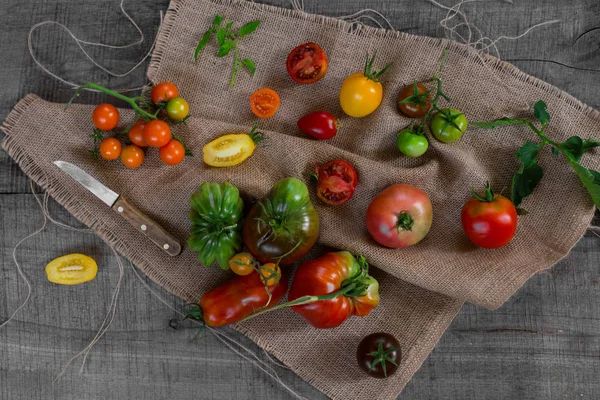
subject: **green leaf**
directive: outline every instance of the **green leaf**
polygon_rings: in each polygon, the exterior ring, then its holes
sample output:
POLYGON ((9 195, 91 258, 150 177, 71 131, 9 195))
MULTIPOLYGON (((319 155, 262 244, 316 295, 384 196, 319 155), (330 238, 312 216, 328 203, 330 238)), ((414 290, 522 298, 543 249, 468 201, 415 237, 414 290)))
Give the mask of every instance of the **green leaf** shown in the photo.
POLYGON ((516 208, 520 205, 523 199, 531 194, 543 176, 543 170, 535 161, 526 168, 523 164, 520 169, 514 174, 511 189, 511 200, 516 208))
POLYGON ((553 146, 551 150, 553 155, 556 156, 558 156, 560 154, 559 150, 555 147, 553 146))
POLYGON ((596 139, 592 138, 591 138, 583 141, 583 152, 586 152, 596 147, 600 146, 600 141, 596 139))
POLYGON ((200 51, 207 45, 210 40, 211 36, 211 32, 210 31, 206 31, 196 47, 194 54, 194 60, 198 61, 198 56, 200 51))
POLYGON ((241 65, 247 69, 253 77, 256 68, 253 61, 247 58, 240 60, 241 65))
POLYGON ((582 166, 578 163, 570 160, 569 163, 573 169, 578 175, 580 180, 584 186, 587 190, 592 200, 597 207, 600 207, 600 173, 596 171, 588 169, 582 166))
POLYGON ((219 46, 222 46, 224 44, 226 37, 227 33, 226 28, 220 28, 217 32, 217 39, 219 46))
POLYGON ((240 28, 239 33, 239 37, 241 38, 248 35, 252 33, 257 29, 261 22, 260 20, 255 20, 249 22, 240 28))
POLYGON ((546 125, 549 120, 550 120, 550 116, 547 110, 547 106, 546 103, 541 100, 540 100, 534 104, 534 115, 537 121, 538 120, 542 125, 546 125))
POLYGON ((231 22, 229 22, 226 26, 226 30, 229 31, 229 30, 232 26, 233 25, 233 21, 231 22))
POLYGON ((580 137, 576 136, 572 136, 560 145, 561 149, 574 159, 575 161, 579 162, 583 154, 583 141, 580 137))
POLYGON ((524 215, 528 215, 529 213, 526 209, 518 207, 516 208, 517 214, 517 215, 521 215, 520 216, 524 215))
POLYGON ((216 27, 220 26, 220 25, 224 19, 224 16, 217 14, 214 19, 212 23, 212 25, 216 27))
POLYGON ((226 40, 220 47, 217 53, 217 57, 223 57, 229 54, 229 53, 235 46, 235 42, 231 40, 226 40))
POLYGON ((535 160, 539 152, 545 144, 535 144, 531 142, 527 142, 516 152, 516 158, 521 161, 524 166, 527 167, 533 164, 535 164, 535 160))
POLYGON ((528 121, 518 118, 510 118, 506 117, 487 122, 472 122, 471 124, 478 127, 485 129, 492 129, 496 127, 510 125, 527 125, 528 121))

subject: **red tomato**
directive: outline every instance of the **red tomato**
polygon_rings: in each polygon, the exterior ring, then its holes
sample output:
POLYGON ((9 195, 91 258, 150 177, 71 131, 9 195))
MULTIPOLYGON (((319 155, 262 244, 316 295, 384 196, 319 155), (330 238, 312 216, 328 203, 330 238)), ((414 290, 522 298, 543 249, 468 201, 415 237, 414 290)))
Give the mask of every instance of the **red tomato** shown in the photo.
POLYGON ((480 196, 473 192, 473 196, 464 204, 461 214, 461 221, 463 229, 470 240, 476 245, 483 248, 497 248, 502 247, 509 243, 516 233, 518 218, 516 209, 512 202, 507 198, 501 195, 495 195, 487 183, 484 195, 480 196))
POLYGON ((145 141, 143 135, 143 131, 146 124, 144 120, 140 120, 135 123, 129 130, 129 138, 132 143, 140 147, 146 147, 149 145, 145 141))
POLYGON ((416 244, 426 236, 432 224, 432 204, 427 194, 422 190, 407 184, 397 184, 389 187, 384 190, 372 200, 367 210, 367 229, 375 241, 384 246, 391 248, 401 248, 416 244))
POLYGON ((350 200, 356 188, 358 181, 357 174, 353 167, 345 160, 339 159, 330 161, 320 167, 317 163, 316 171, 318 179, 317 195, 324 203, 335 206, 344 204, 350 200))
POLYGON ((104 159, 109 160, 114 160, 118 158, 121 154, 122 146, 121 142, 115 138, 106 138, 100 143, 99 150, 100 154, 104 159))
POLYGON ((379 283, 366 272, 366 263, 358 260, 350 253, 346 251, 328 253, 321 257, 307 262, 299 266, 294 277, 288 297, 290 302, 304 296, 318 296, 330 294, 346 289, 352 289, 331 299, 322 300, 312 303, 291 307, 294 311, 300 315, 311 325, 316 328, 333 328, 338 326, 352 315, 367 316, 379 303, 379 283), (354 288, 348 288, 350 284, 354 284, 354 288))
POLYGON ((97 106, 94 110, 92 116, 92 121, 95 126, 99 129, 105 131, 109 131, 117 127, 120 117, 119 112, 116 107, 111 104, 104 103, 97 106))
POLYGON ((185 156, 185 150, 183 144, 177 140, 171 139, 165 146, 161 147, 159 151, 159 155, 161 159, 165 164, 170 165, 176 165, 182 162, 185 156))
POLYGON ((151 97, 154 104, 164 103, 170 100, 179 96, 179 93, 177 88, 173 83, 169 82, 161 82, 153 87, 151 93, 151 97))
POLYGON ((137 168, 143 163, 144 159, 144 153, 142 149, 135 145, 129 145, 124 147, 121 153, 121 160, 124 165, 128 168, 133 168, 131 169, 137 168))
POLYGON ((238 276, 226 282, 214 289, 204 294, 201 299, 199 304, 203 312, 203 317, 206 324, 211 327, 219 327, 235 323, 253 314, 263 308, 269 308, 275 306, 281 299, 287 291, 287 280, 283 276, 277 284, 267 287, 272 297, 267 307, 268 295, 259 273, 255 271, 245 276, 238 276))
POLYGON ((162 147, 166 145, 170 141, 172 137, 170 128, 168 124, 161 120, 152 120, 146 124, 143 130, 143 136, 144 140, 149 146, 154 147, 162 147))
POLYGON ((300 118, 297 123, 298 128, 305 133, 318 139, 323 140, 327 140, 333 138, 336 134, 339 126, 336 119, 332 114, 325 111, 316 111, 300 118))
POLYGON ((298 46, 291 51, 287 58, 286 65, 288 73, 295 82, 302 84, 308 84, 317 82, 325 76, 328 68, 328 60, 326 55, 322 48, 317 43, 309 42, 298 46))

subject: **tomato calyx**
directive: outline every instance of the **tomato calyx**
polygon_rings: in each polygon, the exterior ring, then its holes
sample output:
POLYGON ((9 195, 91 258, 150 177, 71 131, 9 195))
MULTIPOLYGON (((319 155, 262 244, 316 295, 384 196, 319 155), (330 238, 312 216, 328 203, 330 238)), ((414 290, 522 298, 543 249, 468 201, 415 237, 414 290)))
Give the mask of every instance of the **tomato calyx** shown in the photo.
POLYGON ((442 130, 444 130, 450 126, 454 127, 456 129, 461 132, 463 132, 463 128, 462 128, 454 121, 460 117, 465 115, 461 112, 455 113, 453 113, 451 109, 444 109, 446 110, 441 110, 437 111, 440 113, 442 120, 443 118, 444 124, 442 130))
POLYGON ((497 197, 497 196, 493 191, 488 181, 485 186, 485 190, 483 195, 481 195, 475 191, 473 187, 470 188, 470 191, 473 197, 480 201, 485 202, 493 202, 497 197))
POLYGON ((431 99, 428 97, 432 90, 429 90, 423 93, 419 93, 418 83, 415 79, 414 84, 413 94, 400 101, 400 104, 412 104, 416 106, 420 106, 426 109, 430 103, 431 105, 431 99))
POLYGON ((196 334, 192 340, 195 339, 204 331, 206 324, 204 320, 204 314, 202 308, 197 304, 192 303, 184 304, 184 308, 188 308, 185 316, 183 319, 184 321, 188 319, 193 320, 199 323, 200 325, 196 334))
POLYGON ((265 140, 265 133, 257 130, 257 125, 254 125, 248 135, 250 136, 250 137, 256 146, 257 145, 265 140))
POLYGON ((399 232, 402 231, 412 231, 412 230, 414 223, 414 219, 405 211, 401 211, 398 216, 397 226, 396 227, 399 232))
POLYGON ((375 371, 377 364, 381 364, 382 369, 385 377, 387 378, 387 373, 386 362, 389 362, 397 367, 398 365, 391 357, 390 359, 390 354, 394 353, 400 349, 399 347, 394 347, 384 351, 383 348, 383 343, 379 342, 377 351, 369 353, 370 356, 374 357, 374 359, 369 365, 369 372, 375 371))
POLYGON ((364 76, 368 79, 379 83, 379 78, 390 66, 391 68, 392 63, 387 64, 385 67, 380 70, 376 70, 372 68, 376 55, 375 52, 371 58, 367 55, 366 61, 364 69, 364 76))

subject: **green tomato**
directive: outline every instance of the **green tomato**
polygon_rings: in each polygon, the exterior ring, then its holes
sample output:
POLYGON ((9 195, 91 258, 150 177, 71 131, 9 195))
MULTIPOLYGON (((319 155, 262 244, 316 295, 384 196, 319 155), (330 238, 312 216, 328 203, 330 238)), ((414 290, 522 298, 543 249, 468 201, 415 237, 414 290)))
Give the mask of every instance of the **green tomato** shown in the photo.
POLYGON ((410 129, 405 129, 398 134, 397 139, 397 146, 400 152, 409 157, 413 157, 414 158, 419 157, 427 151, 428 147, 428 141, 426 137, 415 133, 410 129))
POLYGON ((442 142, 447 143, 458 141, 466 130, 468 125, 467 119, 461 111, 455 109, 447 108, 435 114, 431 120, 430 128, 432 133, 436 139, 442 142))
POLYGON ((170 119, 178 121, 182 120, 188 116, 189 112, 189 106, 186 100, 180 97, 176 97, 168 101, 167 106, 167 112, 170 119))

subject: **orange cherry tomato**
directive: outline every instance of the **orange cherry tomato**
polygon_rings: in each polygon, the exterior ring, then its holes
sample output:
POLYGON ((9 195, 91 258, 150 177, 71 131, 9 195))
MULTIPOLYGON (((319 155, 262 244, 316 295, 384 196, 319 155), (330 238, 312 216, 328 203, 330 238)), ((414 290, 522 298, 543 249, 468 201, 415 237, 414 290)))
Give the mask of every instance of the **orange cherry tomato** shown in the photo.
POLYGON ((144 139, 143 135, 143 131, 146 124, 144 120, 140 120, 135 123, 129 130, 129 138, 132 143, 140 147, 147 147, 148 145, 144 139))
POLYGON ((92 116, 92 120, 94 125, 99 129, 105 131, 109 131, 117 127, 120 117, 119 112, 116 107, 111 104, 104 103, 97 106, 94 110, 92 116))
POLYGON ((135 145, 129 145, 124 147, 121 153, 121 160, 124 165, 128 168, 133 168, 131 169, 137 168, 143 163, 144 159, 144 154, 143 150, 139 147, 135 145))
POLYGON ((273 90, 268 88, 261 88, 253 93, 250 98, 250 106, 252 111, 257 117, 262 118, 269 118, 273 116, 277 111, 280 105, 280 98, 278 94, 273 90))
POLYGON ((114 160, 118 158, 121 154, 122 146, 121 142, 115 138, 105 138, 101 143, 99 148, 100 154, 104 159, 109 160, 114 160))
POLYGON ((281 277, 281 269, 277 264, 273 263, 268 263, 259 267, 261 274, 261 279, 265 285, 269 286, 273 286, 278 284, 281 277))
POLYGON ((176 165, 182 162, 185 156, 185 150, 183 144, 177 140, 171 139, 165 146, 161 147, 159 151, 159 155, 161 159, 165 164, 170 165, 176 165))
POLYGON ((232 272, 233 272, 237 275, 244 276, 248 275, 254 271, 254 258, 248 253, 238 253, 232 257, 229 261, 229 266, 232 272))
POLYGON ((170 141, 172 137, 170 128, 168 124, 163 121, 159 120, 154 120, 147 123, 143 129, 143 137, 148 146, 155 147, 162 147, 166 145, 170 141))
POLYGON ((152 100, 154 104, 157 104, 169 101, 171 99, 175 98, 179 96, 179 92, 177 88, 173 83, 169 82, 161 82, 152 88, 151 95, 152 100))

